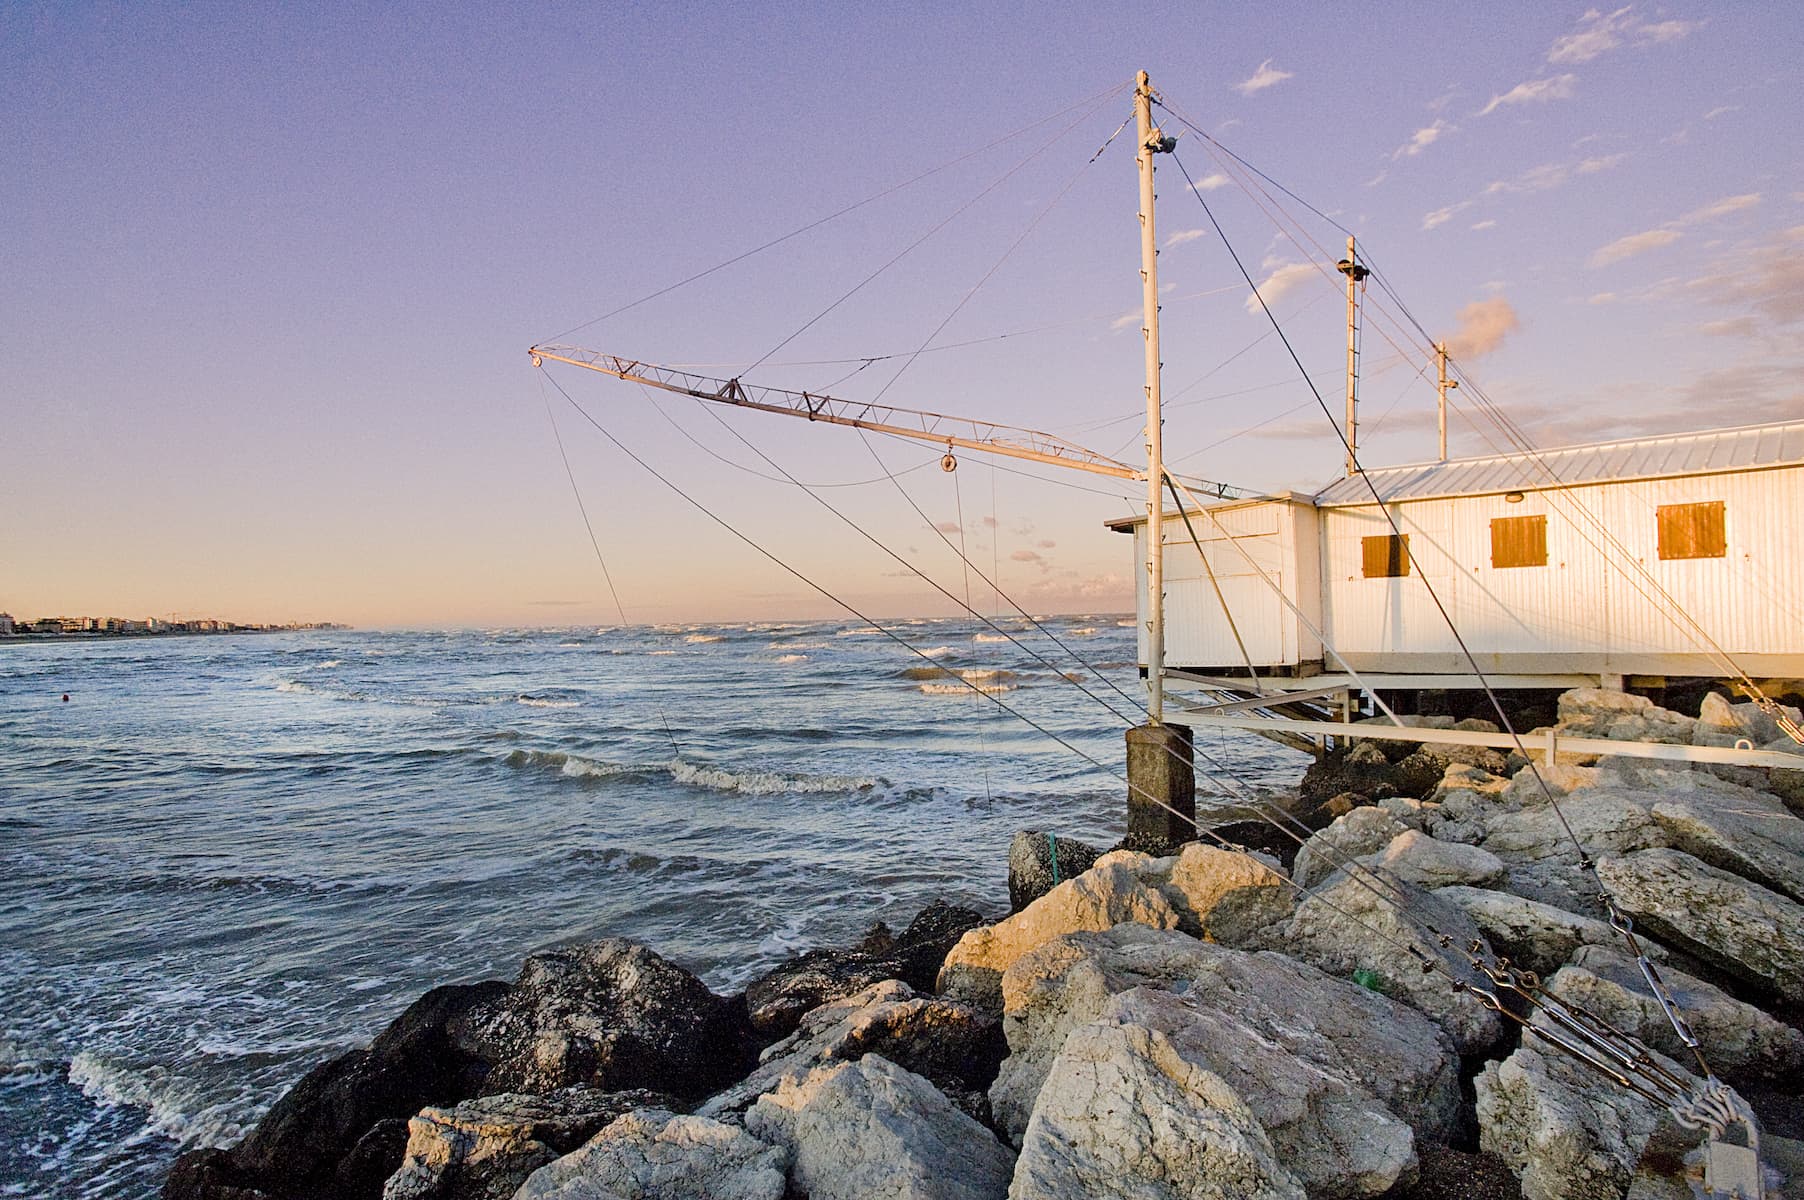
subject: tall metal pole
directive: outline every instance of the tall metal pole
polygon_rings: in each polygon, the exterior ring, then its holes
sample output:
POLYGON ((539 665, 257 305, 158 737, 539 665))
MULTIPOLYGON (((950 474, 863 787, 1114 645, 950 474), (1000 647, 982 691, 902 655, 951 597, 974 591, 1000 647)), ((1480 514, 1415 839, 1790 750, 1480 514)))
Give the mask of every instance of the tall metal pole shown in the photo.
POLYGON ((1141 232, 1146 393, 1147 405, 1146 432, 1148 499, 1147 503, 1148 661, 1149 715, 1153 723, 1162 723, 1164 646, 1162 463, 1162 429, 1156 233, 1154 218, 1154 153, 1166 147, 1151 118, 1152 91, 1146 71, 1140 71, 1136 79, 1135 110, 1138 136, 1139 214, 1141 232))
POLYGON ((1448 457, 1447 428, 1447 392, 1460 386, 1457 382, 1449 380, 1447 372, 1448 355, 1445 342, 1440 342, 1435 345, 1438 368, 1438 391, 1439 461, 1446 462, 1448 457))
POLYGON ((1337 264, 1338 268, 1348 279, 1346 402, 1345 434, 1347 444, 1346 475, 1350 477, 1357 473, 1357 422, 1356 407, 1357 385, 1357 302, 1358 288, 1369 273, 1368 269, 1358 263, 1354 237, 1347 238, 1347 257, 1337 264))

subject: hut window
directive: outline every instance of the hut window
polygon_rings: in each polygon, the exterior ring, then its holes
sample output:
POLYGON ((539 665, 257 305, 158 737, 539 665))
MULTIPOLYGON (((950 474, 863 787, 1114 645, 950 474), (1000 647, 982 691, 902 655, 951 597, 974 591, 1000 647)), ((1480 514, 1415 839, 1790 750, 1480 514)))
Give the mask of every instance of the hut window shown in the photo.
POLYGON ((1546 566, 1547 561, 1546 518, 1543 514, 1528 516, 1495 518, 1490 521, 1492 568, 1508 568, 1546 566))
POLYGON ((1723 501, 1660 506, 1657 510, 1659 559, 1665 560, 1724 557, 1726 553, 1725 507, 1723 501))
POLYGON ((1364 578, 1404 577, 1410 574, 1410 559, 1408 546, 1409 534, 1393 534, 1366 537, 1362 538, 1364 578))

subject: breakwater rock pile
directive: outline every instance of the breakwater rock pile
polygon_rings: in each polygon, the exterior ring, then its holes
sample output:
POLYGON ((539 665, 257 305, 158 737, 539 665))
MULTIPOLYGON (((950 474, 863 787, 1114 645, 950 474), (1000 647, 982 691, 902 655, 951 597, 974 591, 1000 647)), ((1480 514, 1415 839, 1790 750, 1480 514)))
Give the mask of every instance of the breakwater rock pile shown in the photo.
MULTIPOLYGON (((1250 823, 1244 812, 1161 858, 1024 831, 1011 849, 1011 915, 999 920, 936 903, 899 935, 878 926, 856 947, 805 954, 727 998, 639 943, 613 938, 531 955, 515 980, 438 988, 419 999, 370 1045, 315 1068, 236 1146, 184 1154, 165 1185, 169 1200, 593 1200, 599 1198, 1046 1200, 1086 1197, 1283 1198, 1522 1196, 1532 1200, 1681 1200, 1700 1193, 1703 1135, 1557 1048, 1529 1006, 1493 1006, 1449 983, 1500 957, 1539 974, 1544 992, 1640 1038, 1671 1073, 1696 1071, 1598 892, 1601 879, 1698 1035, 1711 1066, 1758 1114, 1770 1197, 1804 1181, 1804 1112, 1796 1082, 1804 1062, 1796 1005, 1804 974, 1804 772, 1692 768, 1617 757, 1537 766, 1487 749, 1362 741, 1317 763, 1280 821, 1296 837, 1222 846, 1250 823)), ((1780 733, 1757 709, 1709 698, 1696 719, 1618 693, 1571 692, 1560 700, 1561 729, 1582 735, 1705 744, 1779 744, 1780 733)))

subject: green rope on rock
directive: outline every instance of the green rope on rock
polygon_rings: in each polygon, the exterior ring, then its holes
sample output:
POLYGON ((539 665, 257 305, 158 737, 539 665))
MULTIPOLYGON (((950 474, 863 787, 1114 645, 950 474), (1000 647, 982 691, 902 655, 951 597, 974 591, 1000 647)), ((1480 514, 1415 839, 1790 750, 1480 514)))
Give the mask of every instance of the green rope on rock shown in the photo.
POLYGON ((1052 882, 1055 887, 1060 883, 1060 876, 1058 862, 1056 835, 1050 832, 1047 835, 1051 862, 1052 882))

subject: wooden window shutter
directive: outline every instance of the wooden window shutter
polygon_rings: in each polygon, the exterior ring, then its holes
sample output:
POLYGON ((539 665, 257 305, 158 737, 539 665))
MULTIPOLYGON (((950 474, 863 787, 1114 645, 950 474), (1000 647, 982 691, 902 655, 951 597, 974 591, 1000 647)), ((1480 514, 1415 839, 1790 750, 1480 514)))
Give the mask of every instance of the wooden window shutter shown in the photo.
POLYGON ((1726 557, 1725 505, 1723 501, 1706 502, 1660 506, 1657 510, 1659 559, 1666 560, 1726 557))
POLYGON ((1508 568, 1545 566, 1547 562, 1546 517, 1538 514, 1525 516, 1493 518, 1490 523, 1492 568, 1508 568))
POLYGON ((1410 559, 1408 547, 1409 534, 1362 537, 1363 566, 1364 578, 1404 577, 1410 574, 1410 559))

